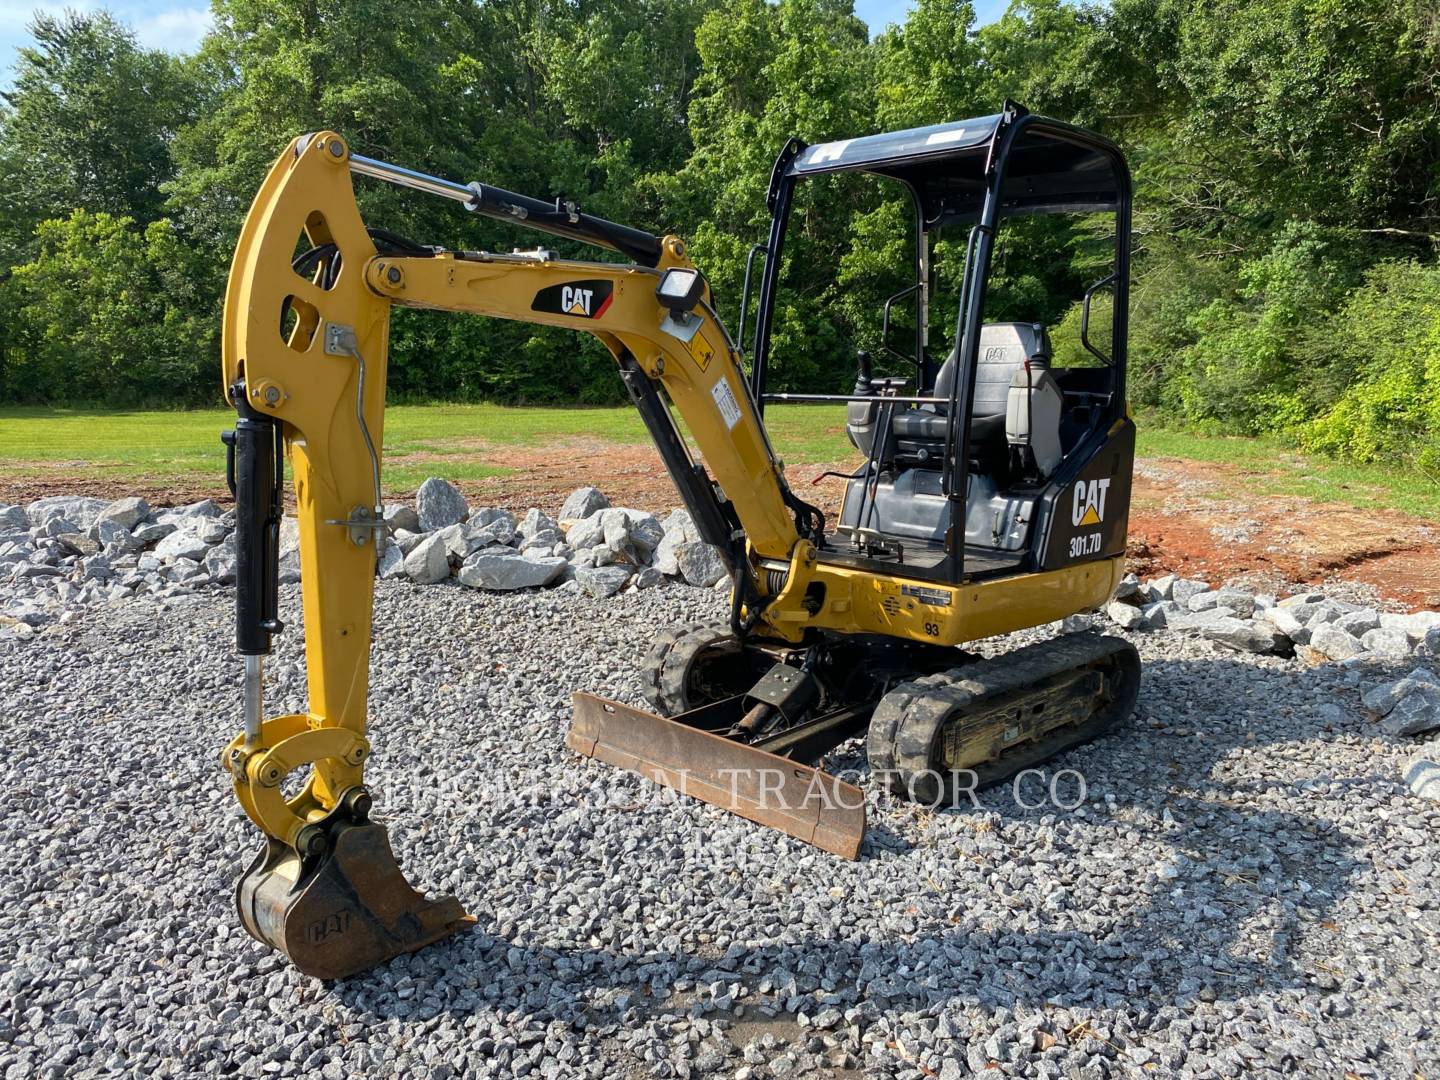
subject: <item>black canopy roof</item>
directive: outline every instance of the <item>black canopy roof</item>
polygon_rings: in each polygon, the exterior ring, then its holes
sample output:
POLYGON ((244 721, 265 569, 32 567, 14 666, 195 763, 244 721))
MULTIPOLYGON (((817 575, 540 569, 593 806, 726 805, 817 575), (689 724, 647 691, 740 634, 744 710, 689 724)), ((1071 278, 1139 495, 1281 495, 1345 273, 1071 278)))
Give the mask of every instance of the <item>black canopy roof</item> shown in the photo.
POLYGON ((787 171, 793 178, 852 170, 894 178, 912 187, 922 206, 928 227, 978 217, 985 196, 987 167, 993 148, 1003 156, 1002 214, 1115 210, 1129 179, 1119 150, 1105 138, 1064 123, 1022 111, 1007 130, 1000 130, 1003 114, 808 146, 794 158, 787 171))

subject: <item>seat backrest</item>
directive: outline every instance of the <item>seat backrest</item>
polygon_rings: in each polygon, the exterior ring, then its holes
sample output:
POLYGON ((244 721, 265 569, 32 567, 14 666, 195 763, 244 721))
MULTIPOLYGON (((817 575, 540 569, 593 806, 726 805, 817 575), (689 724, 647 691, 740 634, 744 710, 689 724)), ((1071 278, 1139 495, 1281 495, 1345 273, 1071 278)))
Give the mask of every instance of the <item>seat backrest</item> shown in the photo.
MULTIPOLYGON (((1051 355, 1050 342, 1045 327, 1038 323, 1009 322, 985 324, 981 327, 974 399, 971 416, 992 416, 1005 413, 1012 379, 1017 371, 1022 371, 1027 359, 1035 364, 1048 365, 1051 355)), ((949 397, 958 368, 958 342, 938 372, 933 396, 949 397)))

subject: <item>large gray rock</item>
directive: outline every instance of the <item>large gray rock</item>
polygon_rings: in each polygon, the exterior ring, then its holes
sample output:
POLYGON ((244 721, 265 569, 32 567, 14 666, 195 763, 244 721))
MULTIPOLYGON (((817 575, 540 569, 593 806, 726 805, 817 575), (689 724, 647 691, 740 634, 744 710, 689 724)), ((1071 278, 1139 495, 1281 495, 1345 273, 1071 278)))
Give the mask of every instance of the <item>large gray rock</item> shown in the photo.
POLYGON ((279 580, 281 584, 291 584, 299 582, 301 578, 301 566, 298 548, 281 555, 279 563, 279 580))
POLYGON ((383 580, 391 580, 405 576, 405 554, 392 539, 385 543, 377 561, 377 576, 383 580))
POLYGON ((1317 625, 1312 623, 1309 647, 1329 659, 1338 661, 1348 659, 1357 655, 1364 651, 1362 644, 1354 635, 1328 622, 1322 622, 1317 625))
POLYGON ((1206 582, 1195 579, 1176 578, 1171 587, 1170 596, 1176 603, 1187 604, 1192 597, 1211 591, 1206 582))
POLYGON ((10 504, 0 504, 0 533, 6 532, 27 530, 32 526, 25 509, 21 506, 10 504))
POLYGON ((419 544, 425 538, 425 534, 399 529, 393 533, 391 538, 400 550, 403 556, 408 556, 419 544))
POLYGON ((468 521, 444 527, 436 534, 443 538, 448 556, 457 564, 464 561, 470 554, 494 542, 495 538, 490 529, 468 521))
POLYGON ((1146 618, 1142 610, 1134 605, 1115 600, 1106 605, 1105 612, 1110 619, 1123 629, 1131 630, 1141 628, 1146 625, 1146 618))
POLYGON ((702 540, 681 545, 676 552, 676 558, 681 575, 688 584, 701 587, 712 587, 728 576, 728 571, 718 549, 702 540))
POLYGON ((1352 610, 1350 605, 1330 599, 1326 599, 1315 606, 1314 612, 1307 621, 1307 625, 1313 630, 1323 625, 1333 624, 1352 610))
POLYGON ((606 544, 605 533, 602 517, 605 511, 601 508, 582 519, 571 520, 565 530, 566 543, 578 552, 606 544))
POLYGON ((1361 637, 1367 632, 1380 626, 1379 612, 1372 608, 1345 613, 1335 620, 1335 625, 1357 637, 1361 637))
POLYGON ((558 516, 559 525, 563 528, 589 517, 593 514, 610 506, 609 500, 596 488, 592 486, 577 489, 568 496, 563 503, 558 516))
POLYGON ((1427 683, 1415 682, 1414 686, 1398 700, 1382 722, 1382 727, 1389 735, 1406 736, 1426 733, 1440 728, 1440 687, 1427 683))
POLYGON ((1186 613, 1183 607, 1171 600, 1161 600, 1145 604, 1141 609, 1148 626, 1156 628, 1178 627, 1186 621, 1186 613))
POLYGON ((1377 626, 1364 632, 1360 639, 1365 650, 1385 656, 1394 657, 1405 657, 1411 652, 1410 639, 1404 631, 1396 628, 1386 628, 1377 626))
POLYGON ((1276 654, 1289 652, 1292 644, 1289 638, 1272 623, 1266 620, 1243 619, 1223 614, 1218 614, 1197 623, 1196 627, 1203 636, 1222 645, 1239 650, 1259 654, 1276 654))
POLYGON ((665 575, 653 566, 641 568, 633 576, 629 586, 637 591, 655 587, 663 583, 665 579, 665 575))
POLYGON ((1440 757, 1435 748, 1427 754, 1417 756, 1406 763, 1402 775, 1410 791, 1419 797, 1440 802, 1440 763, 1433 759, 1440 757))
POLYGON ((1185 603, 1186 609, 1194 614, 1213 610, 1217 607, 1219 593, 1209 590, 1189 596, 1185 603))
POLYGON ((420 532, 419 516, 415 509, 407 504, 399 503, 392 503, 383 505, 383 516, 385 521, 390 527, 392 531, 401 529, 414 533, 420 532))
POLYGON ((407 577, 418 584, 432 584, 443 580, 449 576, 450 568, 445 538, 440 533, 431 533, 423 538, 405 558, 404 571, 407 577))
POLYGON ((1122 578, 1116 589, 1113 599, 1118 600, 1123 600, 1139 596, 1141 589, 1140 579, 1136 574, 1127 573, 1122 578))
POLYGON ((425 532, 432 532, 464 521, 469 513, 469 509, 462 494, 452 484, 441 478, 432 477, 424 481, 416 493, 416 505, 420 528, 425 532))
POLYGON ((676 508, 662 523, 663 536, 652 554, 652 565, 664 574, 671 576, 680 576, 680 571, 677 552, 682 545, 699 541, 701 537, 688 510, 676 508))
POLYGON ((520 551, 542 550, 548 552, 564 544, 564 535, 557 529, 540 529, 524 538, 520 546, 520 551))
POLYGON ((600 512, 599 516, 604 544, 612 551, 626 557, 623 561, 638 563, 648 562, 652 553, 663 538, 663 528, 653 514, 628 508, 609 508, 600 512))
POLYGON ((140 549, 142 545, 132 532, 119 522, 102 516, 87 530, 87 537, 117 554, 129 553, 140 549))
POLYGON ((1311 634, 1309 627, 1288 607, 1282 604, 1264 612, 1264 617, 1274 625, 1292 641, 1297 644, 1308 644, 1311 634))
MULTIPOLYGON (((1313 600, 1305 599, 1295 603, 1279 602, 1276 606, 1276 610, 1285 611, 1291 618, 1308 627, 1312 619, 1321 608, 1324 598, 1320 600, 1313 600)), ((1290 600, 1297 598, 1286 598, 1290 600)))
POLYGON ((540 534, 561 534, 559 523, 535 507, 530 507, 516 525, 516 532, 527 540, 531 539, 540 534))
POLYGON ((279 552, 282 559, 287 555, 298 554, 300 543, 300 529, 298 520, 295 516, 286 515, 281 518, 279 537, 279 552))
POLYGON ((154 549, 155 555, 162 559, 192 559, 198 561, 204 559, 211 546, 196 532, 187 528, 180 528, 163 538, 154 549))
POLYGON ((508 510, 496 507, 484 507, 476 510, 468 517, 468 522, 476 527, 486 529, 499 543, 510 543, 516 533, 517 522, 514 514, 508 510))
POLYGON ((143 523, 134 530, 132 534, 137 542, 142 546, 150 544, 162 539, 177 530, 178 526, 170 522, 143 523))
POLYGON ((212 581, 222 584, 231 584, 235 582, 237 562, 233 544, 225 543, 212 547, 205 555, 202 562, 205 571, 212 581))
POLYGON ((1156 601, 1173 599, 1173 589, 1178 577, 1173 574, 1167 574, 1148 582, 1148 590, 1151 597, 1156 601))
POLYGON ((1413 645, 1421 645, 1430 631, 1440 629, 1440 612, 1432 611, 1419 611, 1405 614, 1384 613, 1379 616, 1379 625, 1383 628, 1400 629, 1408 635, 1413 645))
POLYGON ((148 502, 140 497, 127 497, 112 501, 97 515, 96 522, 109 521, 128 531, 133 530, 139 523, 147 518, 151 511, 148 502))
POLYGON ((563 558, 550 557, 531 559, 514 555, 489 555, 477 553, 466 560, 455 576, 461 584, 480 589, 503 591, 546 586, 559 577, 567 564, 563 558))
POLYGON ((207 498, 191 503, 162 510, 157 513, 157 520, 170 521, 182 526, 195 519, 219 517, 222 513, 220 507, 211 499, 207 498))
POLYGON ((1242 590, 1226 587, 1215 593, 1216 607, 1239 619, 1248 619, 1253 615, 1256 609, 1256 603, 1253 595, 1242 590))
POLYGON ((1425 655, 1440 657, 1440 627, 1435 627, 1427 630, 1416 650, 1425 655))
POLYGON ((108 500, 84 496, 61 495, 42 498, 31 502, 26 508, 29 524, 33 527, 42 527, 55 518, 64 518, 79 526, 81 530, 89 528, 98 516, 109 504, 108 500))
POLYGON ((595 598, 603 598, 612 596, 625 586, 631 575, 632 569, 629 565, 612 565, 576 568, 575 580, 586 593, 595 598))

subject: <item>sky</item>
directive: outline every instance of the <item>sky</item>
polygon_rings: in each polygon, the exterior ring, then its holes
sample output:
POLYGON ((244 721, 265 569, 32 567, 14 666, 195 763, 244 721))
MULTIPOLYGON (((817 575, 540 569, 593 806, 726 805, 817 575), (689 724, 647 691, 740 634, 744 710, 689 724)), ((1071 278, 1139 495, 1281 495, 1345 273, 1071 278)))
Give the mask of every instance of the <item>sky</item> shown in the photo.
MULTIPOLYGON (((9 86, 16 47, 32 43, 25 29, 37 9, 57 13, 67 8, 84 11, 105 7, 133 28, 142 44, 181 53, 194 51, 210 24, 209 4, 190 0, 113 0, 103 3, 92 0, 61 0, 0 0, 0 88, 9 86)), ((911 0, 855 0, 856 12, 876 34, 889 24, 903 22, 911 0)), ((1007 0, 974 0, 978 21, 983 24, 998 19, 1005 9, 1007 0)))

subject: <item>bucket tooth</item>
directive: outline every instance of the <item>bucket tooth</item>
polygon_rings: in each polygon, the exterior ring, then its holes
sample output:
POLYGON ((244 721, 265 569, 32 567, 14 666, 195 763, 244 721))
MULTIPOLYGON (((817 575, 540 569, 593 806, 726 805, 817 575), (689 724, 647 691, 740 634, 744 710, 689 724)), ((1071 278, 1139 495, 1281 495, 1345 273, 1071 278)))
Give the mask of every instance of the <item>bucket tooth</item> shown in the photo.
POLYGON ((684 715, 671 719, 589 694, 574 694, 574 716, 565 742, 573 751, 644 776, 655 782, 783 832, 845 859, 858 859, 865 830, 865 796, 861 789, 812 767, 686 724, 684 715))
POLYGON ((342 822, 331 826, 329 851, 305 861, 289 846, 271 838, 238 882, 236 896, 242 922, 250 935, 287 955, 299 970, 318 979, 342 979, 421 948, 474 923, 453 896, 430 901, 408 884, 396 861, 385 828, 373 822, 355 823, 342 822))

